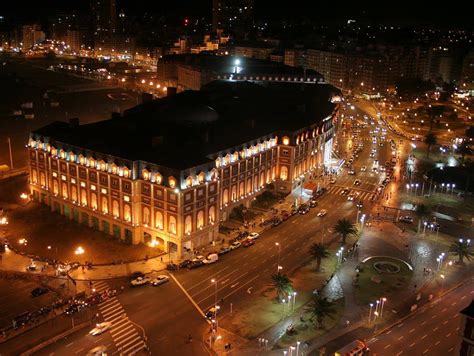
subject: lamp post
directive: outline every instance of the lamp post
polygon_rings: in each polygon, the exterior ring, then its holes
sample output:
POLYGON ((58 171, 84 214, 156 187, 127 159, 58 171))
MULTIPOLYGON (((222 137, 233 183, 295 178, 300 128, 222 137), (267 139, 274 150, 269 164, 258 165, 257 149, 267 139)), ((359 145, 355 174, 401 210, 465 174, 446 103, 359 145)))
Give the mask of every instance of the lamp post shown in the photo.
POLYGON ((215 288, 215 301, 214 310, 215 330, 217 332, 218 325, 217 316, 217 281, 216 279, 212 279, 211 282, 212 283, 214 284, 215 288))
POLYGON ((372 303, 369 304, 370 309, 369 310, 368 322, 370 325, 371 319, 372 311, 374 304, 372 303))
POLYGON ((296 346, 297 344, 296 349, 296 356, 298 356, 299 352, 299 347, 301 342, 299 341, 297 341, 296 346))
POLYGON ((275 242, 275 245, 278 246, 278 252, 277 269, 277 274, 281 273, 280 272, 281 267, 280 264, 280 262, 281 246, 279 242, 275 242))
POLYGON ((289 295, 288 298, 288 314, 290 314, 290 304, 291 306, 292 295, 289 295))
POLYGON ((423 228, 423 235, 427 234, 426 233, 426 226, 429 224, 426 222, 427 221, 423 222, 424 227, 423 228))
POLYGON ((292 311, 294 312, 295 307, 296 299, 297 292, 293 292, 293 306, 292 311))
POLYGON ((282 302, 282 306, 283 306, 282 310, 283 314, 282 312, 282 318, 283 318, 285 314, 286 300, 287 299, 283 299, 282 302))
POLYGON ((455 185, 453 182, 451 192, 451 196, 453 193, 454 187, 455 189, 455 185))
POLYGON ((380 299, 382 300, 381 304, 380 317, 382 317, 383 313, 383 308, 385 303, 387 299, 385 297, 380 299))

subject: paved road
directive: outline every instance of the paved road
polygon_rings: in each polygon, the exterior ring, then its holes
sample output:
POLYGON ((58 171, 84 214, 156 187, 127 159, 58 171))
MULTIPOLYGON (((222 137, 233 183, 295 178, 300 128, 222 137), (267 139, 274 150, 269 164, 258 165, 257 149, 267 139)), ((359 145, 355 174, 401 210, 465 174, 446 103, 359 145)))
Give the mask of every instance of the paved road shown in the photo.
POLYGON ((371 349, 372 355, 438 355, 442 356, 447 355, 454 355, 453 351, 457 342, 459 337, 460 317, 459 311, 468 306, 471 301, 474 297, 474 288, 472 283, 466 283, 461 287, 449 293, 442 298, 435 302, 422 308, 402 323, 380 335, 369 343, 371 349))

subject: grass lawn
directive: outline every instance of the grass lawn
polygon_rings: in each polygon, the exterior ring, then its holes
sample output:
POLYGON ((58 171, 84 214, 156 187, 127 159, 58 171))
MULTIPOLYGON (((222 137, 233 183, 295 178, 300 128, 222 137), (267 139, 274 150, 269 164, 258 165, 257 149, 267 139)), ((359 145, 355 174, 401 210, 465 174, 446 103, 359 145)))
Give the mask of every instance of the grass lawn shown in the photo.
POLYGON ((361 263, 360 266, 362 269, 359 275, 359 281, 358 285, 355 289, 355 294, 357 302, 361 305, 366 305, 383 296, 388 296, 393 293, 405 289, 409 284, 413 275, 413 271, 411 271, 405 263, 389 257, 378 257, 369 260, 365 263, 361 263), (373 266, 373 264, 378 261, 388 261, 396 264, 400 267, 400 271, 397 273, 388 273, 378 272, 373 266), (380 283, 373 282, 372 278, 380 278, 380 283))
POLYGON ((309 320, 306 320, 295 325, 295 333, 291 335, 285 333, 274 346, 275 349, 280 348, 286 348, 292 345, 295 345, 297 341, 304 342, 323 335, 327 333, 331 329, 335 327, 338 323, 343 314, 344 310, 344 298, 341 298, 333 302, 335 313, 331 318, 327 317, 324 321, 322 327, 316 326, 309 320))
MULTIPOLYGON (((271 282, 269 278, 269 286, 255 292, 246 298, 238 309, 234 309, 233 315, 227 315, 219 322, 222 326, 243 337, 248 338, 254 338, 286 317, 290 315, 284 305, 276 301, 276 294, 274 289, 270 284, 271 282)), ((323 260, 320 273, 315 271, 315 262, 309 263, 298 269, 290 276, 294 289, 297 293, 295 308, 295 313, 301 313, 305 303, 307 303, 311 297, 313 290, 317 288, 320 289, 323 283, 334 271, 336 262, 335 257, 332 256, 323 260)))

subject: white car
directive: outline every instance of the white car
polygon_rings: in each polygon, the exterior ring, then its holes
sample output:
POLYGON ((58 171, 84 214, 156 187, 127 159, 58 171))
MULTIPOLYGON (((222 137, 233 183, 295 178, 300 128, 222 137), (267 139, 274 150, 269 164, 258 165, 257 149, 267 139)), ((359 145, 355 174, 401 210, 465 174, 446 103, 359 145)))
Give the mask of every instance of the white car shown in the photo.
POLYGON ((153 285, 151 286, 158 286, 165 283, 169 281, 169 277, 165 275, 160 275, 154 279, 153 279, 149 282, 153 285))
POLYGON ((253 232, 249 234, 247 238, 250 239, 254 240, 258 238, 259 237, 259 233, 253 232))
POLYGON ((361 168, 361 172, 364 172, 368 169, 367 168, 366 166, 362 166, 361 168))
POLYGON ((349 193, 347 200, 349 201, 353 201, 355 196, 354 192, 353 194, 352 192, 350 195, 349 193))
POLYGON ((112 324, 111 322, 105 322, 97 324, 96 323, 96 327, 89 332, 90 335, 96 336, 101 334, 111 328, 112 324))
POLYGON ((318 217, 322 217, 326 215, 327 213, 328 212, 324 209, 323 209, 319 211, 317 215, 318 217))
POLYGON ((131 281, 131 283, 132 287, 141 286, 148 284, 150 282, 150 278, 146 276, 144 277, 139 277, 131 281))

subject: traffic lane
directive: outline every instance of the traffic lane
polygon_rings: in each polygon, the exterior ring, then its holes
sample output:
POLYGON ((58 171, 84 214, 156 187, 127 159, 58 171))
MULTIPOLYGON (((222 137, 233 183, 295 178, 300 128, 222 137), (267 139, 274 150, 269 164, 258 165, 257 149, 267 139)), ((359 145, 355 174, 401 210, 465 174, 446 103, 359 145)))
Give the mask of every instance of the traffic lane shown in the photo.
POLYGON ((35 353, 35 355, 46 355, 50 356, 55 355, 84 355, 97 346, 106 346, 108 355, 117 351, 112 339, 109 330, 100 335, 95 336, 89 335, 89 331, 95 326, 92 323, 91 326, 80 330, 70 335, 35 353))
POLYGON ((183 355, 202 354, 206 353, 200 342, 188 343, 187 339, 190 334, 196 338, 204 332, 208 326, 203 317, 171 278, 169 282, 156 287, 149 285, 131 289, 116 297, 128 315, 130 320, 144 328, 147 338, 147 344, 152 354, 176 354, 183 355))
POLYGON ((403 351, 407 354, 413 353, 420 354, 425 354, 429 352, 444 352, 439 354, 446 354, 455 343, 457 333, 460 323, 459 311, 466 307, 470 302, 474 294, 474 290, 470 284, 466 283, 465 285, 444 296, 442 299, 435 302, 422 308, 411 317, 394 328, 379 336, 375 342, 370 345, 373 351, 382 353, 391 350, 403 351))

